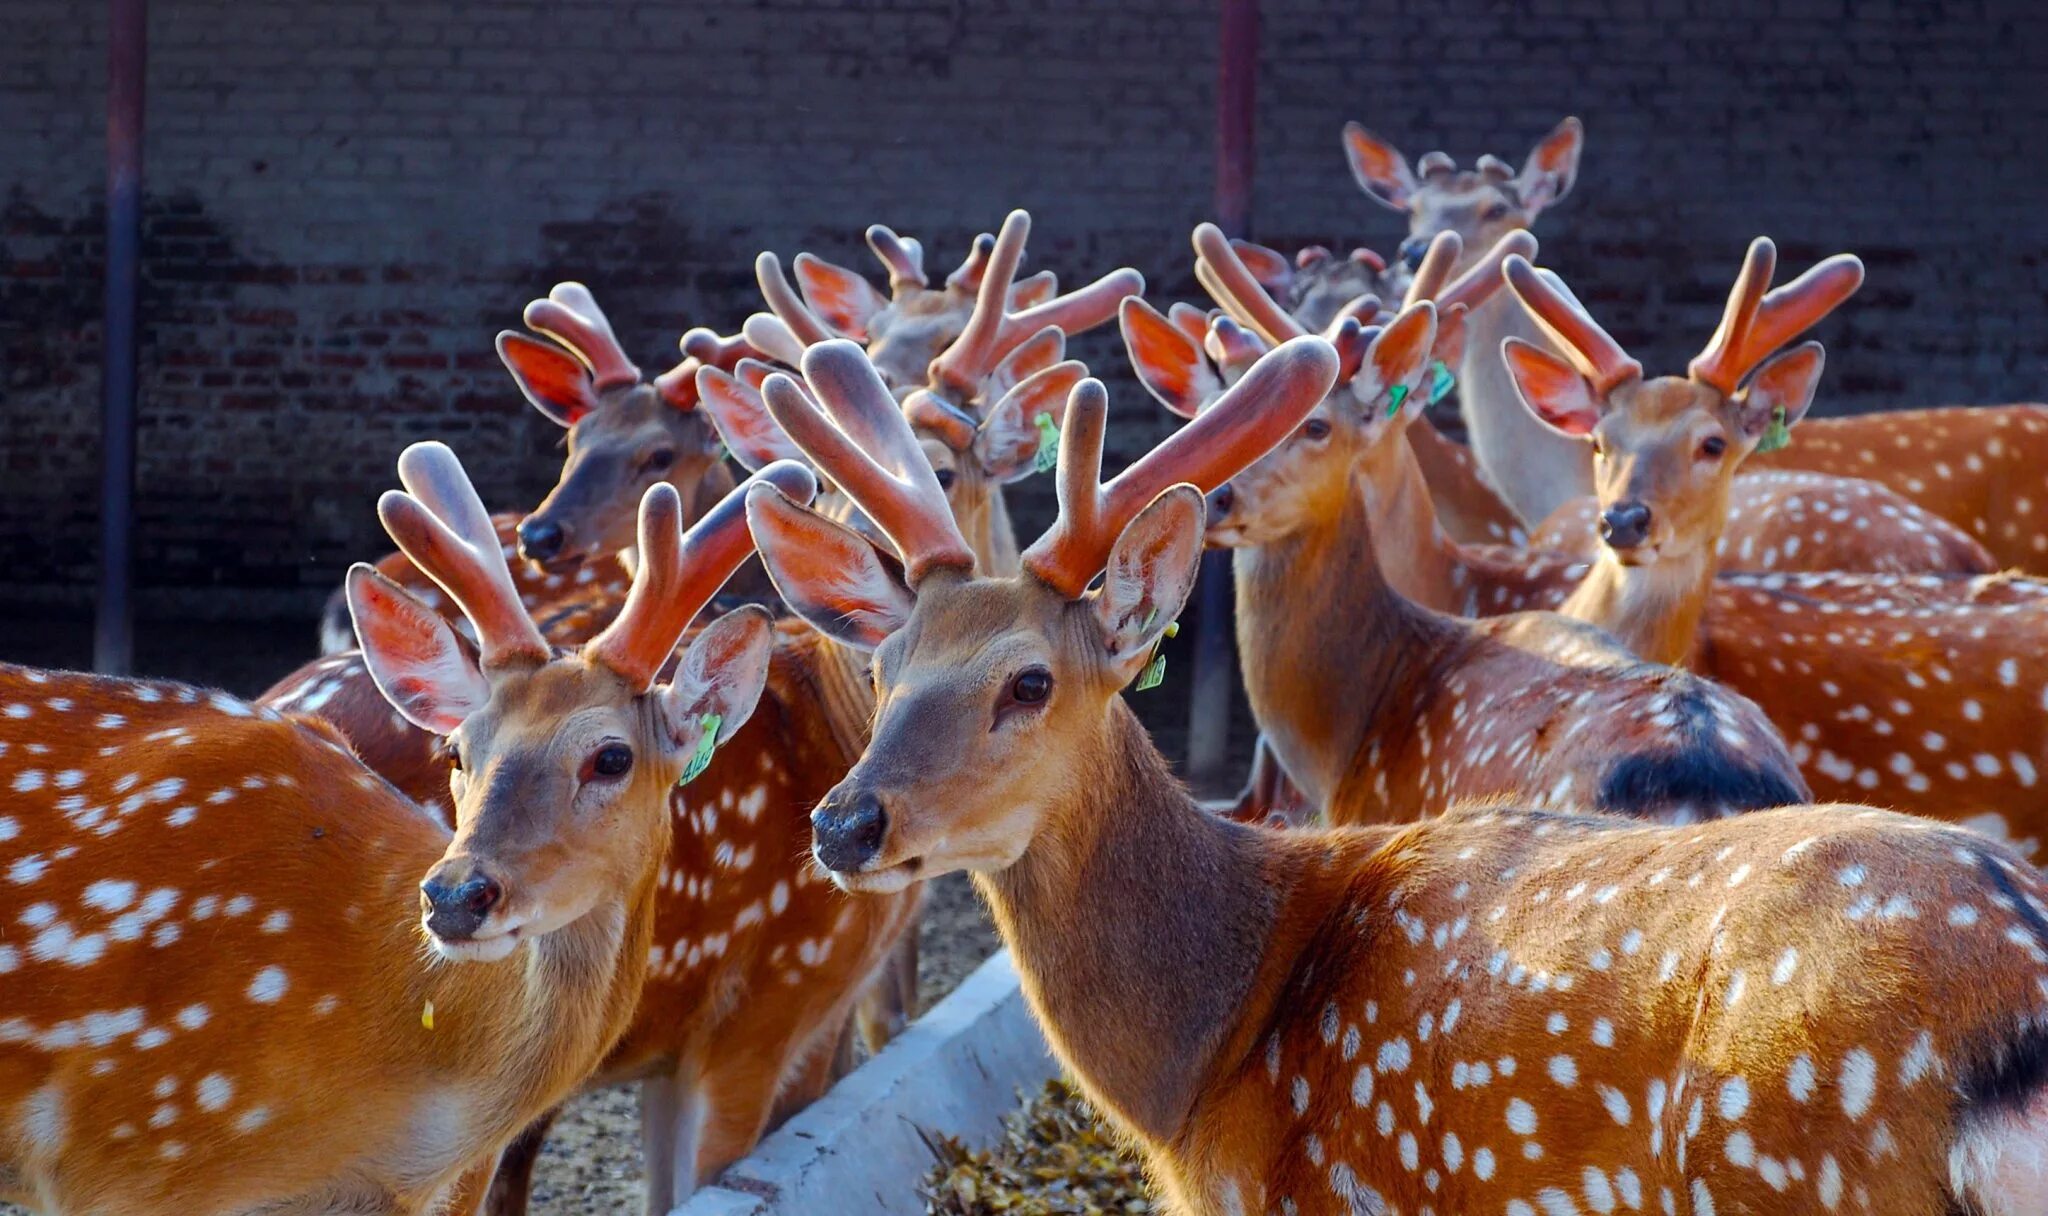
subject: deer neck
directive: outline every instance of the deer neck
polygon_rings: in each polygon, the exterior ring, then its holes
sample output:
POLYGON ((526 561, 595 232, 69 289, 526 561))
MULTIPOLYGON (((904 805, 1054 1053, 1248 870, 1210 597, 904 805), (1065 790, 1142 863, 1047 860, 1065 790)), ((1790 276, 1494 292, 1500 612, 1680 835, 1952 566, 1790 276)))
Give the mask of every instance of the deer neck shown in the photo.
MULTIPOLYGON (((1440 611, 1452 611, 1462 599, 1454 573, 1463 560, 1457 544, 1443 529, 1419 463, 1405 436, 1388 436, 1366 453, 1359 466, 1358 483, 1375 536, 1375 551, 1384 578, 1400 595, 1440 611)), ((1422 420, 1410 425, 1430 425, 1422 420)))
POLYGON ((1024 856, 1003 871, 975 876, 1018 969, 1025 994, 1056 1053, 1096 1102, 1157 1152, 1173 1144, 1185 1132, 1212 1069, 1228 1066, 1236 1026, 1264 1021, 1251 1008, 1286 887, 1256 831, 1205 814, 1181 786, 1120 697, 1111 702, 1101 746, 1075 760, 1077 778, 1042 814, 1041 827, 1024 856))
POLYGON ((1458 391, 1473 453, 1489 481, 1527 526, 1539 523, 1567 501, 1593 492, 1590 456, 1581 442, 1557 433, 1540 421, 1521 401, 1500 354, 1502 340, 1512 336, 1550 348, 1530 318, 1508 292, 1499 292, 1475 309, 1467 320, 1467 332, 1458 370, 1458 391))
POLYGON ((814 633, 817 640, 810 668, 824 718, 834 740, 842 750, 849 766, 864 751, 871 736, 875 697, 866 654, 814 633))
POLYGON ((1599 626, 1644 660, 1683 667, 1693 658, 1700 622, 1716 575, 1716 535, 1687 555, 1644 566, 1624 566, 1605 545, 1584 580, 1558 609, 1559 614, 1599 626))
POLYGON ((1256 720, 1286 772, 1313 804, 1325 806, 1351 768, 1373 722, 1416 665, 1427 660, 1443 627, 1435 615, 1405 598, 1391 586, 1380 568, 1364 494, 1354 487, 1332 516, 1278 543, 1237 550, 1234 561, 1238 643, 1245 685, 1256 720))

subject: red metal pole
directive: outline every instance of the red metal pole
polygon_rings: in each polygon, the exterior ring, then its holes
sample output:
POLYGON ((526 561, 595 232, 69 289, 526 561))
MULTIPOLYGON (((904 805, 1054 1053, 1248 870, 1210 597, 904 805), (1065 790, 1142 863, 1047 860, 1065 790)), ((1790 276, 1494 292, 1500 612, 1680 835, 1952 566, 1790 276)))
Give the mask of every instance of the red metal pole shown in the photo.
POLYGON ((147 0, 108 0, 107 170, 105 278, 99 575, 94 644, 94 667, 101 672, 124 675, 132 666, 132 611, 131 598, 141 236, 147 0))
MULTIPOLYGON (((1232 695, 1237 680, 1232 625, 1232 574, 1227 553, 1206 554, 1196 594, 1197 614, 1194 631, 1187 769, 1189 782, 1205 794, 1221 794, 1228 775, 1228 738, 1232 695)), ((1256 126, 1256 85, 1259 27, 1259 0, 1220 0, 1214 217, 1226 234, 1247 238, 1250 233, 1256 126)))

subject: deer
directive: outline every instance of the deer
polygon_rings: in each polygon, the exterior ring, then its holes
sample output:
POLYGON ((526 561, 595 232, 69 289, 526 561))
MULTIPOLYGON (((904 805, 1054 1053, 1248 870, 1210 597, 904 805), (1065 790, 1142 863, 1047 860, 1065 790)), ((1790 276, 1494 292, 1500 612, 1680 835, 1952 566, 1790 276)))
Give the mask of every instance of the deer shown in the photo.
MULTIPOLYGON (((453 832, 359 762, 331 728, 190 685, 0 667, 0 760, 7 768, 0 917, 10 930, 0 958, 10 976, 0 1034, 0 1197, 59 1212, 312 1211, 415 1214, 473 1201, 481 1164, 531 1119, 572 1092, 625 1029, 649 963, 655 869, 669 831, 665 794, 692 761, 745 724, 766 675, 771 629, 764 609, 741 609, 703 628, 667 677, 661 674, 687 624, 752 549, 738 494, 683 533, 681 496, 666 482, 648 489, 639 517, 640 564, 624 610, 583 648, 552 648, 523 609, 490 520, 452 451, 426 442, 408 447, 378 512, 395 541, 460 605, 477 641, 364 564, 350 570, 347 596, 376 682, 397 713, 445 738, 458 757, 453 832)), ((806 501, 814 481, 799 465, 760 476, 806 501)))
MULTIPOLYGON (((802 295, 791 289, 775 254, 764 252, 756 261, 757 280, 769 311, 748 317, 743 332, 771 359, 795 369, 807 347, 837 337, 860 341, 908 412, 962 526, 995 572, 1016 570, 1016 540, 1000 487, 1033 474, 1042 441, 1040 419, 1055 427, 1067 391, 1086 371, 1080 363, 1064 359, 1065 339, 1113 319, 1120 300, 1144 291, 1144 278, 1134 269, 1121 268, 1062 296, 1050 271, 1016 280, 1032 224, 1028 211, 1009 212, 997 234, 977 237, 967 260, 938 291, 927 286, 920 246, 877 224, 868 230, 868 241, 890 272, 892 296, 885 300, 861 275, 802 252, 793 262, 802 295), (997 413, 996 404, 1031 402, 1022 413, 997 413), (1011 392, 1029 383, 1026 398, 1011 392)), ((765 419, 757 389, 774 365, 750 360, 734 374, 706 375, 703 388, 734 422, 765 419)))
POLYGON ((2048 762, 2048 690, 2040 686, 2034 658, 2048 639, 2048 601, 2037 594, 1945 600, 1905 581, 1872 574, 1857 580, 1877 598, 1831 602, 1801 588, 1714 588, 1715 551, 1736 470, 1773 429, 1800 426, 1818 385, 1825 353, 1815 341, 1780 349, 1856 289, 1863 271, 1852 255, 1837 255, 1775 290, 1776 247, 1763 237, 1750 245, 1715 334, 1684 375, 1650 378, 1555 277, 1513 257, 1504 264, 1508 286, 1566 356, 1514 341, 1503 355, 1533 416, 1591 448, 1603 512, 1617 521, 1595 566, 1559 611, 1603 628, 1646 657, 1686 663, 1756 701, 1786 733, 1807 779, 1823 797, 1867 797, 2013 839, 2032 852, 2048 829, 2048 799, 2038 777, 2048 762))
MULTIPOLYGON (((1812 493, 1803 485, 1762 477, 1767 472, 1805 473, 1875 481, 1898 497, 1886 503, 1899 510, 1903 501, 1964 530, 1989 552, 1993 568, 2048 575, 2048 519, 2035 513, 2041 469, 2048 461, 2048 405, 2019 404, 1893 411, 1809 421, 1798 444, 1761 454, 1736 487, 1744 527, 1756 529, 1753 549, 1778 551, 1784 566, 1812 571, 1862 568, 1825 565, 1826 557, 1782 559, 1787 540, 1805 534, 1802 524, 1775 529, 1776 503, 1812 493)), ((1394 271, 1417 262, 1435 233, 1457 231, 1470 251, 1489 248, 1508 229, 1528 226, 1572 188, 1583 143, 1583 125, 1568 117, 1540 141, 1519 172, 1494 156, 1482 156, 1472 171, 1459 171, 1445 152, 1431 152, 1410 168, 1400 151, 1353 122, 1343 132, 1352 174, 1369 198, 1409 216, 1409 236, 1401 247, 1394 271)), ((1473 315, 1473 338, 1457 376, 1474 452, 1485 475, 1532 528, 1573 499, 1582 500, 1593 491, 1586 457, 1529 423, 1495 354, 1502 339, 1542 340, 1503 299, 1473 315)), ((1921 539, 1904 533, 1897 548, 1918 553, 1921 539)), ((1865 487, 1843 492, 1880 500, 1879 492, 1865 487)))
MULTIPOLYGON (((1807 792, 1783 739, 1753 704, 1694 676, 1640 659, 1600 632, 1555 614, 1532 612, 1472 620, 1441 614, 1403 595, 1379 563, 1374 538, 1379 529, 1359 488, 1367 464, 1408 458, 1404 434, 1423 409, 1422 385, 1438 344, 1436 303, 1421 299, 1381 326, 1364 329, 1348 314, 1324 334, 1341 360, 1333 389, 1294 433, 1210 494, 1206 542, 1232 550, 1239 652, 1248 700, 1275 760, 1310 804, 1336 824, 1371 823, 1468 799, 1508 796, 1545 806, 1595 809, 1682 821, 1805 801, 1807 792)), ((1158 394, 1171 410, 1196 421, 1227 398, 1224 386, 1260 366, 1269 346, 1226 313, 1213 321, 1205 342, 1220 357, 1213 369, 1187 334, 1140 302, 1125 304, 1123 333, 1141 382, 1154 389, 1182 382, 1190 391, 1158 394)), ((1200 280, 1233 306, 1265 300, 1257 321, 1285 342, 1302 339, 1286 313, 1246 288, 1245 270, 1218 229, 1204 224, 1194 232, 1200 280)), ((1482 273, 1435 295, 1460 314, 1475 281, 1491 287, 1494 276, 1482 273)))
POLYGON ((971 874, 1018 966, 1025 998, 1068 1074, 1144 1156, 1164 1210, 1177 1216, 1463 1212, 1864 1210, 1888 1216, 1964 1210, 2011 1216, 2048 1205, 2048 1038, 2041 1029, 2048 958, 2042 877, 2002 846, 1954 828, 1862 807, 1794 808, 1681 827, 1493 802, 1403 824, 1280 832, 1227 821, 1196 804, 1119 694, 1140 674, 1194 584, 1204 531, 1202 494, 1301 426, 1337 380, 1339 353, 1310 335, 1273 350, 1206 412, 1106 485, 1098 484, 1106 396, 1093 381, 1077 386, 1060 442, 1058 519, 1006 578, 981 573, 875 378, 835 343, 808 353, 804 373, 829 418, 785 377, 766 382, 770 410, 889 539, 884 547, 767 489, 749 492, 748 517, 772 578, 798 613, 873 653, 879 710, 865 754, 813 814, 814 855, 847 892, 888 892, 953 871, 971 874), (1973 980, 1960 988, 1925 958, 1953 959, 1973 980))
MULTIPOLYGON (((647 486, 662 480, 677 487, 693 519, 734 486, 714 430, 697 411, 696 371, 703 366, 731 367, 755 352, 739 338, 722 338, 707 329, 692 329, 682 340, 687 353, 679 365, 644 379, 587 286, 565 281, 526 306, 522 319, 536 337, 505 329, 496 338, 496 351, 526 400, 547 419, 566 430, 567 454, 556 486, 531 513, 493 516, 504 551, 524 560, 513 566, 515 585, 529 611, 578 620, 577 641, 587 640, 607 623, 623 602, 630 580, 636 504, 647 486)), ((378 568, 427 603, 459 619, 438 588, 396 552, 378 563, 378 568)), ((321 653, 332 657, 356 648, 343 596, 338 590, 322 612, 321 653)))

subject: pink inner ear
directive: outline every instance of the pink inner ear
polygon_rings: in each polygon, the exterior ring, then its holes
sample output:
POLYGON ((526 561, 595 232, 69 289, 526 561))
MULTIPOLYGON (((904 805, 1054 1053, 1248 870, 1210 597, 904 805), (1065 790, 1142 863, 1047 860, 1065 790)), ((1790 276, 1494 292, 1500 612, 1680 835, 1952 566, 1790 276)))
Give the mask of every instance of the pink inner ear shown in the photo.
POLYGON ((348 600, 367 668, 387 700, 410 722, 442 736, 453 731, 488 698, 488 690, 468 644, 442 619, 386 578, 363 566, 348 579, 348 600))
POLYGON ((1345 127, 1344 140, 1354 175, 1373 196, 1389 206, 1404 207, 1415 186, 1413 175, 1399 151, 1377 139, 1355 123, 1345 127))
POLYGON ((869 321, 889 303, 864 278, 852 271, 806 254, 801 254, 795 260, 795 272, 806 303, 840 333, 861 341, 866 341, 869 321))
POLYGON ((576 357, 549 343, 505 330, 497 339, 497 351, 523 393, 533 405, 552 420, 565 427, 572 426, 596 406, 597 397, 589 369, 576 357))
POLYGON ((1208 363, 1202 351, 1180 326, 1159 314, 1149 306, 1135 300, 1125 305, 1121 315, 1123 336, 1135 372, 1148 391, 1171 411, 1185 418, 1193 418, 1205 403, 1221 392, 1222 383, 1208 363))
POLYGON ((1578 371, 1549 353, 1512 337, 1503 343, 1502 354, 1524 400, 1542 420, 1565 434, 1579 436, 1589 435, 1598 423, 1599 411, 1590 386, 1578 371))

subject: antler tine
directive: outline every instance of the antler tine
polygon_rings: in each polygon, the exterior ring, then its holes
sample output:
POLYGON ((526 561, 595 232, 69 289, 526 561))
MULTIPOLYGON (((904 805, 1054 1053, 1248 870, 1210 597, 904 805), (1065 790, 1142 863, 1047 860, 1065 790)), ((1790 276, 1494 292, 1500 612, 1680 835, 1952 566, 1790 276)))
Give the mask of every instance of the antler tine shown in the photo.
POLYGON ((1302 335, 1308 332, 1271 298, 1252 276, 1220 229, 1212 223, 1204 222, 1193 231, 1193 243, 1198 257, 1197 274, 1216 301, 1275 346, 1302 335), (1204 276, 1202 266, 1208 266, 1208 275, 1204 276))
POLYGON ((1642 367, 1567 294, 1543 278, 1525 257, 1509 254, 1503 268, 1507 283, 1530 314, 1595 387, 1603 395, 1624 382, 1641 376, 1642 367))
POLYGON ((926 287, 928 282, 922 263, 922 250, 913 243, 905 241, 889 228, 879 223, 867 228, 866 239, 871 249, 889 272, 892 295, 900 295, 906 290, 926 287))
POLYGON ((1432 239, 1422 260, 1414 272, 1403 302, 1404 307, 1424 300, 1433 299, 1448 280, 1453 267, 1463 251, 1462 239, 1457 233, 1446 230, 1432 239))
MULTIPOLYGON (((981 379, 991 370, 1000 355, 997 349, 1005 328, 1009 292, 1023 254, 1031 223, 1029 214, 1019 208, 1007 216, 995 241, 968 320, 960 335, 930 362, 928 379, 959 394, 963 400, 972 396, 981 379)), ((1026 330, 1018 340, 1036 331, 1026 330)))
POLYGON ((1304 335, 1290 340, 1257 363, 1212 405, 1105 485, 1098 485, 1107 400, 1099 381, 1083 380, 1072 393, 1062 437, 1058 481, 1059 514, 1051 528, 1023 555, 1024 568, 1069 598, 1078 598, 1102 568, 1119 534, 1137 514, 1167 488, 1185 481, 1208 493, 1280 443, 1331 390, 1338 368, 1338 354, 1321 338, 1304 335))
POLYGON ((976 294, 986 274, 990 258, 995 247, 996 237, 987 233, 981 233, 971 242, 969 250, 962 262, 947 278, 946 287, 976 294))
POLYGON ((700 399, 696 384, 696 374, 704 366, 698 359, 686 357, 681 363, 654 378, 651 383, 657 394, 678 410, 688 411, 695 408, 700 399))
POLYGON ((1427 296, 1417 294, 1412 287, 1406 302, 1411 305, 1427 298, 1436 303, 1440 317, 1446 317, 1454 307, 1463 306, 1468 312, 1479 307, 1504 285, 1503 266, 1511 255, 1533 260, 1538 248, 1538 240, 1527 229, 1518 229, 1505 235, 1472 267, 1449 284, 1427 296))
POLYGON ((765 251, 758 255, 755 264, 757 283, 764 299, 773 314, 780 319, 803 345, 808 346, 832 339, 837 335, 803 301, 790 286, 775 254, 765 251))
POLYGON ((1125 266, 1083 287, 1004 318, 1000 337, 989 357, 992 363, 1048 326, 1055 327, 1069 336, 1083 332, 1114 319, 1124 299, 1143 294, 1146 280, 1139 271, 1125 266))
POLYGON ((614 671, 639 693, 649 689, 692 620, 754 550, 745 515, 745 495, 755 484, 772 484, 799 503, 808 503, 816 491, 816 478, 800 462, 778 461, 747 478, 684 534, 681 527, 682 503, 674 486, 664 482, 651 486, 641 500, 638 527, 640 563, 621 613, 585 648, 585 657, 614 671))
POLYGON ((680 344, 682 352, 702 365, 732 371, 743 358, 758 357, 760 353, 740 333, 726 338, 705 326, 689 329, 682 337, 680 344))
MULTIPOLYGON (((1706 369, 1712 379, 1701 371, 1708 356, 1705 352, 1689 369, 1694 378, 1730 395, 1746 375, 1777 350, 1832 311, 1859 289, 1864 279, 1864 266, 1854 255, 1839 254, 1823 260, 1791 282, 1768 292, 1751 308, 1749 322, 1739 344, 1732 347, 1732 352, 1706 369)), ((1717 329, 1715 343, 1723 336, 1717 329)), ((1737 290, 1745 285, 1738 279, 1737 290)))
POLYGON ((974 556, 959 532, 943 493, 904 416, 863 351, 853 342, 837 340, 813 347, 803 358, 803 375, 833 417, 829 419, 788 374, 770 375, 762 391, 770 414, 801 450, 895 542, 913 585, 933 568, 973 569, 974 556))
POLYGON ((767 359, 793 366, 799 363, 806 345, 782 319, 771 313, 754 313, 747 317, 742 328, 743 339, 767 359))
POLYGON ((454 599, 475 629, 486 668, 516 660, 545 661, 552 651, 519 600, 490 518, 455 454, 443 444, 429 441, 412 444, 399 457, 398 469, 405 491, 386 491, 377 504, 381 522, 405 555, 454 599))
POLYGON ((585 285, 573 281, 557 284, 546 298, 529 302, 523 313, 523 320, 530 329, 551 337, 583 358, 592 367, 594 384, 601 390, 640 381, 640 371, 625 353, 602 311, 585 285))
POLYGON ((1689 366, 1689 373, 1695 380, 1713 387, 1725 394, 1732 394, 1747 368, 1743 364, 1743 354, 1763 300, 1770 287, 1776 264, 1775 244, 1767 237, 1758 237, 1748 246, 1740 272, 1731 288, 1722 319, 1700 355, 1689 366))

